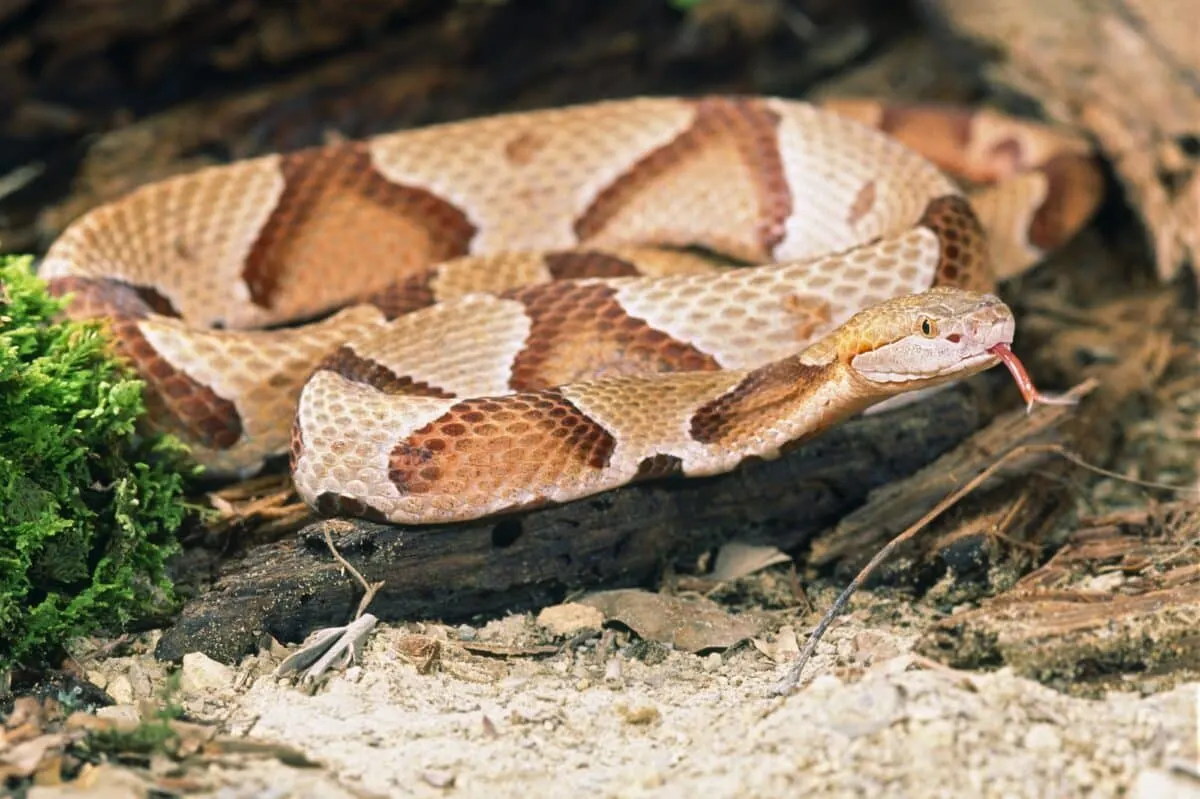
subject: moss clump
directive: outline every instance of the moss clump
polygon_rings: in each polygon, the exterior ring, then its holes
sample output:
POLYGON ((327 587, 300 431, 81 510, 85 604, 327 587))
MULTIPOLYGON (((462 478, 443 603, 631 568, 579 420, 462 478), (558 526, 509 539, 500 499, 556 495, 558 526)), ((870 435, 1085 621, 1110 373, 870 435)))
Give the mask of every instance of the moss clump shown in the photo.
POLYGON ((174 534, 188 513, 183 496, 184 447, 169 437, 143 438, 135 434, 135 424, 143 413, 142 384, 126 365, 113 357, 100 322, 56 321, 64 303, 50 296, 30 270, 31 258, 0 258, 0 669, 40 665, 73 637, 118 629, 134 618, 170 608, 175 600, 164 563, 179 547, 174 534))

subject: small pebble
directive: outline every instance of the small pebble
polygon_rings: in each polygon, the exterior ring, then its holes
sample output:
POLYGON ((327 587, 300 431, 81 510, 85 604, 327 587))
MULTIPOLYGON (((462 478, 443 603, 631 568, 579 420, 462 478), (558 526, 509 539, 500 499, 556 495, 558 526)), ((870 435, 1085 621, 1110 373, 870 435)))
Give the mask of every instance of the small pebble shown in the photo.
POLYGON ((1024 736, 1024 746, 1030 750, 1046 752, 1052 752, 1061 750, 1063 741, 1059 730, 1053 725, 1045 723, 1039 723, 1031 726, 1024 736))
POLYGON ((127 722, 136 723, 141 719, 137 707, 132 704, 117 704, 115 705, 98 708, 95 713, 96 717, 110 719, 120 722, 127 722))
POLYGON ((184 693, 199 694, 226 688, 232 684, 234 677, 234 672, 231 668, 212 659, 200 652, 191 652, 183 656, 180 678, 180 688, 184 693))
POLYGON ((834 674, 827 672, 814 677, 809 686, 809 690, 818 693, 824 692, 827 693, 836 689, 842 685, 842 681, 834 674))
POLYGON ((456 774, 448 770, 436 769, 427 769, 421 773, 422 779, 428 784, 436 788, 448 788, 454 786, 456 779, 456 774))
POLYGON ((118 704, 128 705, 133 703, 135 698, 132 682, 128 676, 124 674, 117 674, 108 684, 105 690, 114 701, 118 704))

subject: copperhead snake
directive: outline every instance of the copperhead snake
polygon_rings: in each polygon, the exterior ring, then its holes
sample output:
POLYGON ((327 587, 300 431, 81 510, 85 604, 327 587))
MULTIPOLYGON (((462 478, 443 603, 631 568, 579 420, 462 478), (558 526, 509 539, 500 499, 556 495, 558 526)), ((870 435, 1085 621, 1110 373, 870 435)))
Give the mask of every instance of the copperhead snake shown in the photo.
POLYGON ((70 315, 108 320, 117 347, 144 378, 152 427, 178 434, 210 473, 250 475, 271 457, 289 454, 295 489, 318 512, 413 524, 457 521, 577 499, 643 479, 717 474, 753 458, 769 458, 888 398, 962 379, 1003 361, 1023 376, 1012 352, 1013 314, 992 292, 997 279, 1027 269, 1085 225, 1103 195, 1101 174, 1088 142, 1048 127, 986 111, 848 100, 817 104, 767 97, 715 96, 698 98, 638 98, 478 118, 240 161, 150 183, 75 220, 51 246, 40 268, 55 294, 71 294, 70 315))

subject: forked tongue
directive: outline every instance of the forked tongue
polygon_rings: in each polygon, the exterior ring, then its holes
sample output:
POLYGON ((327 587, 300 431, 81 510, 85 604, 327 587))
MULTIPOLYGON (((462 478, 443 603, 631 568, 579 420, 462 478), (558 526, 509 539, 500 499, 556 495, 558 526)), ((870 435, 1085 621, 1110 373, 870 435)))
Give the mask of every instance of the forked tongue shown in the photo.
POLYGON ((988 350, 998 357, 1010 372, 1027 404, 1027 412, 1031 411, 1036 404, 1059 405, 1072 405, 1077 403, 1077 398, 1045 395, 1039 391, 1020 360, 1007 344, 996 344, 988 350))

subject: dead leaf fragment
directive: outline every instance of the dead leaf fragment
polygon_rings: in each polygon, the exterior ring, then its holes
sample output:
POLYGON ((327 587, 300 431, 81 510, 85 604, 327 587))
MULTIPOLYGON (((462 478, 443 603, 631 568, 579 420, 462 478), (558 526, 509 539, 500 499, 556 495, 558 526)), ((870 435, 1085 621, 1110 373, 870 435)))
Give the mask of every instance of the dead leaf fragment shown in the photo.
POLYGON ((38 786, 31 789, 28 794, 31 799, 67 799, 71 797, 91 797, 95 799, 140 799, 150 795, 150 785, 133 770, 116 765, 101 764, 94 766, 88 765, 73 782, 52 786, 38 786))
POLYGON ((712 572, 707 576, 712 580, 721 582, 735 580, 768 568, 774 565, 791 562, 791 557, 775 546, 757 545, 735 540, 724 544, 718 552, 712 572))
POLYGON ((800 649, 794 628, 789 625, 781 628, 772 639, 760 638, 753 639, 752 643, 757 650, 773 662, 778 663, 791 662, 799 655, 800 649))
POLYGON ((403 635, 396 643, 396 651, 405 660, 414 666, 419 674, 428 674, 440 660, 442 646, 441 641, 428 635, 417 634, 403 635))
POLYGON ((644 639, 671 645, 677 649, 693 653, 716 649, 726 649, 750 638, 758 632, 758 623, 729 614, 714 602, 705 598, 685 598, 662 595, 634 589, 621 589, 590 594, 579 601, 602 611, 608 620, 615 620, 628 627, 644 639))
POLYGON ((9 731, 8 740, 13 741, 13 731, 29 723, 35 729, 40 729, 42 722, 42 707, 40 702, 32 696, 22 696, 14 699, 12 711, 5 720, 5 728, 9 731))
POLYGON ((459 643, 463 649, 474 654, 485 655, 502 658, 544 656, 557 654, 559 650, 557 646, 547 645, 521 646, 521 645, 473 641, 464 641, 459 643))
POLYGON ((500 736, 495 724, 489 716, 485 715, 482 718, 481 723, 484 733, 488 738, 496 738, 500 736))
POLYGON ((661 720, 661 714, 657 708, 653 706, 642 706, 634 708, 630 708, 622 704, 617 706, 616 709, 626 723, 635 726, 648 726, 661 720))

